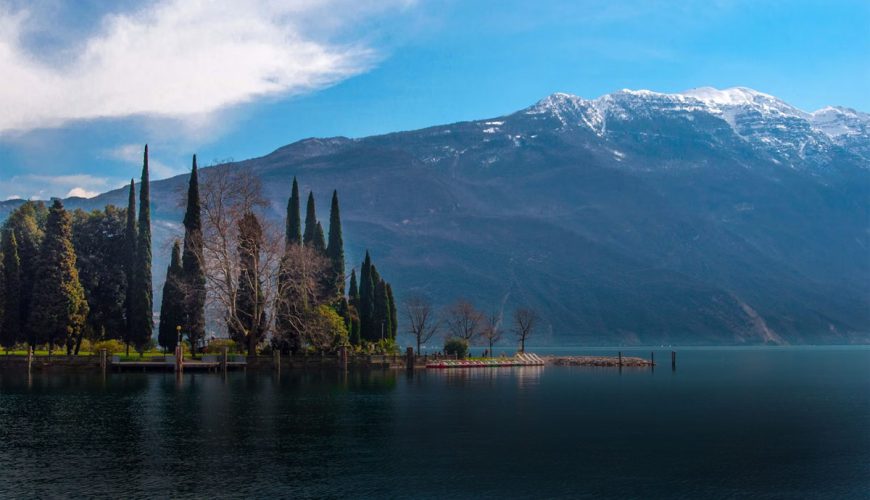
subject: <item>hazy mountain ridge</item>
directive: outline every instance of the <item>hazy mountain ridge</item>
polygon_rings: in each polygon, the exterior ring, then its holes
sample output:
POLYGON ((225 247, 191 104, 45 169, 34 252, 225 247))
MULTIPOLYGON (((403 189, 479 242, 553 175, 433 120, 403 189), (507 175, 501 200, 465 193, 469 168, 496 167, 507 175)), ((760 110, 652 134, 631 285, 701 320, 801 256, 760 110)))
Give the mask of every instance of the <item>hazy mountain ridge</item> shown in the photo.
MULTIPOLYGON (((739 89, 697 89, 680 95, 626 90, 591 100, 557 93, 511 115, 358 139, 308 139, 281 148, 264 157, 236 163, 261 175, 275 216, 282 218, 292 176, 298 176, 304 189, 314 189, 321 218, 325 218, 329 191, 339 189, 350 265, 357 264, 366 248, 372 248, 383 273, 395 283, 397 295, 420 288, 443 302, 462 295, 490 308, 529 304, 539 309, 547 324, 537 340, 554 343, 732 343, 867 342, 870 329, 870 210, 870 139, 867 114, 833 106, 808 114, 764 93, 739 89)), ((183 176, 152 183, 155 223, 155 284, 162 282, 169 239, 182 217, 176 199, 183 176)), ((73 200, 72 206, 96 207, 127 202, 122 189, 90 200, 73 200)))

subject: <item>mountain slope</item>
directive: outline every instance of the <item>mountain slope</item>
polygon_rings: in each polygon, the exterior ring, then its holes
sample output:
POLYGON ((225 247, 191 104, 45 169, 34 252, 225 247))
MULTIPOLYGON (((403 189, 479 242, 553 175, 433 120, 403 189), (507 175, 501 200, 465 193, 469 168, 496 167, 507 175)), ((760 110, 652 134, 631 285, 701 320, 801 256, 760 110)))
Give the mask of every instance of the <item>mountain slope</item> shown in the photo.
MULTIPOLYGON (((720 90, 706 88, 675 94, 626 90, 591 100, 557 93, 509 116, 358 139, 310 139, 286 146, 264 157, 237 163, 234 168, 249 168, 264 179, 273 217, 281 217, 293 175, 318 196, 322 215, 332 188, 340 190, 350 264, 356 264, 370 247, 384 273, 395 283, 398 295, 420 288, 443 303, 460 296, 506 312, 520 303, 534 306, 545 320, 537 342, 570 344, 657 343, 844 343, 870 340, 870 210, 870 116, 844 108, 828 108, 807 114, 771 96, 743 88, 720 90)), ((154 183, 156 257, 168 253, 167 239, 182 217, 174 199, 183 177, 154 183)), ((123 192, 113 192, 82 203, 92 206, 123 202, 123 192)))

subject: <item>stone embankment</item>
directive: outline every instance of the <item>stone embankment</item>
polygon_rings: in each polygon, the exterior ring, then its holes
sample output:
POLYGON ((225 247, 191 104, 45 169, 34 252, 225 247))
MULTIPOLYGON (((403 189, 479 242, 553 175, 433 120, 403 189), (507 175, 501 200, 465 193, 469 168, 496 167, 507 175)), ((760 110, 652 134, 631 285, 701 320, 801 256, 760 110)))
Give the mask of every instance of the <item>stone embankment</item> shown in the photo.
POLYGON ((559 366, 583 366, 606 367, 647 367, 654 366, 654 362, 650 360, 637 357, 596 356, 550 356, 545 358, 548 364, 559 366))

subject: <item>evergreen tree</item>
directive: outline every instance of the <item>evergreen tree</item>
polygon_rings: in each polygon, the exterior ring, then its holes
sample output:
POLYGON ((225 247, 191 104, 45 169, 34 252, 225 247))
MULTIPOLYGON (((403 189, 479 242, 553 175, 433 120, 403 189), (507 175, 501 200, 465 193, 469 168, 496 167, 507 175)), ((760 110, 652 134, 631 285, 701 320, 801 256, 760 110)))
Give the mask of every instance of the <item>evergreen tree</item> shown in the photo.
POLYGON ((288 201, 286 225, 285 245, 298 244, 302 244, 302 235, 300 199, 297 179, 294 177, 292 185, 292 189, 291 196, 288 201))
POLYGON ((203 239, 196 155, 194 155, 187 197, 187 207, 184 219, 185 234, 182 261, 185 297, 185 315, 183 325, 183 331, 187 336, 193 348, 205 338, 205 318, 204 311, 206 296, 206 280, 203 265, 203 239))
POLYGON ((324 236, 324 231, 322 225, 318 220, 315 227, 314 238, 312 242, 312 246, 321 253, 325 253, 326 247, 324 236))
POLYGON ((131 334, 133 327, 134 312, 133 299, 136 288, 135 276, 136 260, 137 231, 136 224, 136 206, 135 183, 133 179, 131 179, 128 196, 128 205, 126 213, 125 244, 125 274, 127 282, 127 288, 128 292, 125 297, 125 316, 126 326, 123 336, 123 340, 127 350, 126 354, 129 355, 129 347, 131 340, 131 334))
POLYGON ((309 192, 307 203, 303 242, 305 246, 314 245, 314 242, 317 236, 317 223, 314 197, 313 192, 309 192))
POLYGON ((150 212, 150 189, 148 159, 148 145, 144 149, 142 174, 140 184, 138 221, 133 285, 131 289, 132 299, 132 327, 130 333, 130 341, 141 354, 153 335, 153 298, 151 265, 152 261, 150 212))
POLYGON ((48 341, 50 352, 56 342, 65 342, 68 354, 72 354, 75 345, 80 338, 88 312, 88 307, 83 288, 80 283, 76 266, 76 257, 72 242, 71 216, 65 211, 60 200, 55 199, 48 215, 44 240, 41 246, 38 266, 35 277, 33 299, 30 323, 32 330, 42 336, 39 340, 48 341))
POLYGON ((169 264, 163 290, 158 333, 158 343, 169 351, 174 351, 177 344, 178 334, 176 327, 183 325, 185 318, 185 308, 184 277, 182 263, 180 243, 176 240, 173 246, 170 264, 169 264))
POLYGON ((0 327, 0 343, 8 352, 21 337, 21 278, 20 261, 18 253, 18 247, 14 232, 7 229, 2 232, 2 253, 3 259, 0 286, 3 290, 3 304, 0 304, 4 312, 2 323, 0 327))
POLYGON ((125 308, 128 291, 127 268, 129 264, 126 253, 127 247, 125 222, 126 212, 109 204, 104 211, 96 210, 90 213, 78 209, 73 215, 73 243, 77 257, 77 268, 89 307, 89 312, 85 335, 92 340, 101 340, 105 338, 118 339, 124 338, 127 329, 125 308))
POLYGON ((35 332, 29 329, 29 319, 31 310, 33 285, 39 260, 39 249, 44 236, 45 217, 41 214, 45 209, 44 204, 27 201, 11 213, 3 225, 3 230, 9 230, 15 236, 20 264, 20 293, 19 298, 20 304, 18 324, 24 331, 19 333, 19 340, 26 340, 32 346, 35 342, 35 332))
POLYGON ((331 203, 330 216, 329 234, 327 250, 327 255, 331 263, 331 269, 330 282, 331 288, 328 292, 337 297, 344 297, 345 262, 339 204, 337 192, 334 190, 331 203))
POLYGON ((368 250, 361 268, 359 291, 359 310, 361 333, 360 331, 361 339, 371 341, 379 338, 380 332, 374 333, 373 318, 374 309, 373 305, 374 295, 374 286, 371 273, 372 268, 371 259, 368 250))
POLYGON ((267 317, 265 311, 265 298, 262 279, 259 270, 260 260, 260 251, 263 241, 262 228, 256 216, 248 211, 239 222, 239 240, 238 245, 240 272, 234 308, 234 317, 230 320, 229 331, 232 338, 241 345, 247 345, 248 356, 256 354, 256 347, 265 333, 267 317))
POLYGON ((358 308, 360 296, 358 287, 356 273, 354 268, 351 275, 348 293, 349 301, 351 306, 358 308))
MULTIPOLYGON (((377 340, 392 338, 392 324, 390 318, 390 309, 389 300, 386 289, 386 284, 382 279, 378 279, 374 289, 373 320, 373 325, 376 331, 377 340)), ((376 271, 373 265, 372 269, 373 280, 376 271)))
POLYGON ((385 283, 388 302, 389 317, 391 326, 391 332, 392 336, 391 338, 395 340, 398 330, 398 321, 397 306, 393 294, 391 285, 389 283, 385 283))
POLYGON ((359 345, 361 340, 360 333, 360 318, 359 314, 360 304, 360 298, 355 269, 352 270, 348 292, 349 314, 350 324, 348 329, 349 333, 349 339, 352 345, 359 345))

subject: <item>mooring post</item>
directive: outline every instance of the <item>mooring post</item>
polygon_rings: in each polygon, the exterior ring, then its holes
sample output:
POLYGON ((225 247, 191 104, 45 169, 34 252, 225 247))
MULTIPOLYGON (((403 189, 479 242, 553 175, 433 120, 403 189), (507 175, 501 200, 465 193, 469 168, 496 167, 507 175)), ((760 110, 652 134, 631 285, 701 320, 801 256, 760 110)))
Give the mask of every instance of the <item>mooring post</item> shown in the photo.
POLYGON ((676 352, 672 350, 671 354, 672 370, 675 370, 676 366, 676 352))
POLYGON ((651 351, 651 356, 650 358, 651 366, 653 366, 655 365, 654 356, 654 352, 651 351))
POLYGON ((348 351, 346 345, 342 345, 339 349, 339 366, 342 370, 346 370, 348 365, 348 351))
POLYGON ((415 362, 414 347, 407 347, 406 352, 406 370, 414 370, 415 366, 415 362))
POLYGON ((180 343, 176 345, 175 358, 176 356, 175 370, 179 373, 183 371, 183 349, 180 343))
POLYGON ((623 363, 622 354, 621 350, 618 354, 618 363, 619 367, 622 367, 623 363))
POLYGON ((228 367, 228 346, 222 346, 221 349, 220 363, 220 367, 223 372, 226 372, 228 367))
POLYGON ((33 357, 33 348, 32 346, 28 346, 27 365, 28 373, 30 373, 32 367, 33 357))
POLYGON ((107 364, 107 350, 106 348, 102 348, 101 350, 100 348, 100 366, 102 374, 104 375, 106 374, 107 364))

